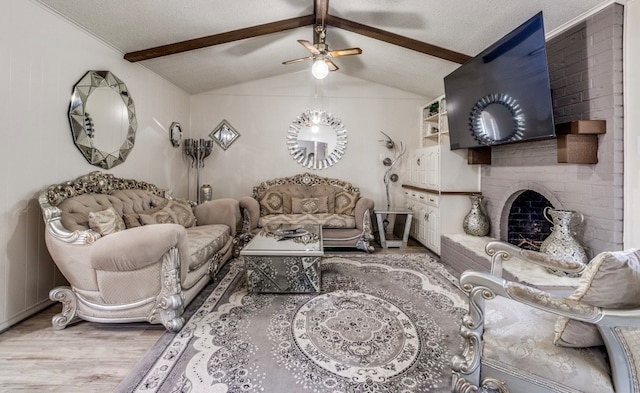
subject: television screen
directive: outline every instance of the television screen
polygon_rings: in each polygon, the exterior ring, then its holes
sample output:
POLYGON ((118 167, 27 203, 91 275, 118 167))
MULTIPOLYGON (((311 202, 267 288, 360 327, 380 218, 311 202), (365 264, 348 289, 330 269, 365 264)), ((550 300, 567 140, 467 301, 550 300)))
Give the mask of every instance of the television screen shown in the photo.
POLYGON ((444 81, 451 150, 518 142, 555 137, 553 113, 546 52, 542 11, 445 77, 444 81))

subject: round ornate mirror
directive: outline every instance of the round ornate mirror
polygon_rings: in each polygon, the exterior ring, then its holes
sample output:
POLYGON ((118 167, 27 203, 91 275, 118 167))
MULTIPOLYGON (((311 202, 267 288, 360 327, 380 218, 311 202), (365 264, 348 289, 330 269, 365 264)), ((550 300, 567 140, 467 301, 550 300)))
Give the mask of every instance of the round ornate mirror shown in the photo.
POLYGON ((307 110, 295 119, 289 127, 287 135, 287 143, 291 156, 304 167, 312 169, 323 169, 334 165, 343 155, 346 149, 347 139, 347 131, 341 121, 330 113, 325 112, 321 110, 307 110))
POLYGON ((111 168, 125 161, 134 144, 137 123, 134 105, 124 82, 108 71, 88 71, 74 87, 69 111, 69 118, 74 142, 89 163, 107 169, 111 168))

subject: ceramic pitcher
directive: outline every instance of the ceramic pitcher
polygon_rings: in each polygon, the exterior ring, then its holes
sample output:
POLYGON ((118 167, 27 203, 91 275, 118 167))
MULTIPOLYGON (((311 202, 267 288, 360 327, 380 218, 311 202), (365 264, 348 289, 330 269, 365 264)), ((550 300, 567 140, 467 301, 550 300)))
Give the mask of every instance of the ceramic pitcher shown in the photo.
POLYGON ((483 199, 483 195, 473 194, 469 196, 471 200, 471 209, 465 217, 463 221, 463 228, 465 233, 476 236, 486 236, 490 230, 490 223, 486 215, 482 210, 481 204, 483 199))
MULTIPOLYGON (((575 217, 580 221, 575 224, 580 225, 584 220, 584 216, 579 212, 564 210, 558 210, 547 207, 543 210, 544 217, 552 224, 551 233, 542 243, 540 247, 540 251, 558 258, 585 264, 589 261, 584 249, 575 238, 571 229, 572 222, 575 217)), ((548 270, 555 274, 561 274, 561 272, 548 270)))

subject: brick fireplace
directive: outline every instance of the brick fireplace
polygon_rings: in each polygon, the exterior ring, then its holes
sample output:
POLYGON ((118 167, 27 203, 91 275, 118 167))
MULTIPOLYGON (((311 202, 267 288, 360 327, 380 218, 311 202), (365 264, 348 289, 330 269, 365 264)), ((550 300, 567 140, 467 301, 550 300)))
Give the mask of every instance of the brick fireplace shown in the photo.
POLYGON ((530 190, 542 195, 556 209, 574 210, 583 214, 585 218, 577 237, 587 251, 589 258, 602 251, 622 249, 623 187, 623 144, 622 71, 623 5, 613 4, 561 34, 548 40, 547 46, 555 120, 556 124, 577 120, 601 119, 606 120, 606 133, 598 137, 598 164, 558 164, 556 139, 492 147, 492 165, 482 165, 482 192, 485 197, 485 209, 491 221, 491 237, 509 240, 509 212, 512 204, 523 192, 530 190))

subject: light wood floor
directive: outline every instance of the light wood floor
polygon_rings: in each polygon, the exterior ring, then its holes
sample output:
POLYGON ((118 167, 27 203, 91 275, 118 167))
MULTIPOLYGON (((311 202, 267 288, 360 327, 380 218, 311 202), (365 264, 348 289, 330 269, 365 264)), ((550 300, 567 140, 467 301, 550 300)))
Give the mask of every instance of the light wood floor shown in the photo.
MULTIPOLYGON (((0 392, 111 392, 117 386, 164 332, 164 327, 145 323, 125 324, 101 324, 82 321, 59 331, 55 330, 51 327, 51 317, 61 311, 59 303, 54 305, 14 326, 0 335, 0 392)), ((376 253, 428 253, 426 249, 411 239, 408 247, 399 249, 376 249, 376 253)))

